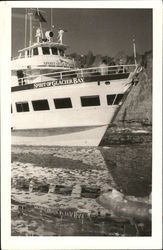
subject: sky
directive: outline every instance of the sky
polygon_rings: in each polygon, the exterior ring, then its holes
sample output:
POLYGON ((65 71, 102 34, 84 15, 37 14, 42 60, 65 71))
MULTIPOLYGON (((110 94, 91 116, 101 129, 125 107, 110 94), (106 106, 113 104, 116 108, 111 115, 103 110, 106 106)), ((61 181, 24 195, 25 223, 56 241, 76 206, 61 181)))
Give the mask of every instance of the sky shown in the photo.
MULTIPOLYGON (((68 54, 75 52, 82 55, 87 54, 90 49, 95 56, 99 54, 114 57, 118 52, 123 51, 129 55, 133 54, 133 47, 132 40, 134 34, 136 43, 136 49, 138 53, 142 54, 146 51, 152 50, 152 9, 76 9, 71 9, 52 9, 53 17, 53 21, 55 37, 57 37, 57 33, 59 29, 64 29, 69 32, 64 33, 63 39, 63 43, 69 46, 67 53, 68 54)), ((25 8, 12 8, 12 56, 17 56, 17 50, 24 48, 25 40, 25 17, 24 19, 25 12, 25 8)), ((50 30, 50 24, 51 16, 50 18, 51 9, 40 9, 47 22, 47 24, 43 23, 43 31, 50 30)), ((38 21, 33 21, 33 38, 35 41, 35 29, 38 25, 38 21)), ((27 41, 29 41, 29 37, 27 33, 28 38, 27 41)))

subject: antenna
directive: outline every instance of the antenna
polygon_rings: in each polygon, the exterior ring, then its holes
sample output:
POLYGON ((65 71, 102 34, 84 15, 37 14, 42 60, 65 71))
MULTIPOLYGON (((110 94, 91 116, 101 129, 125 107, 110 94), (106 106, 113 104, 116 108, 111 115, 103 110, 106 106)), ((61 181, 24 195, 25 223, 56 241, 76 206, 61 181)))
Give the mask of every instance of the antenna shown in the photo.
POLYGON ((136 48, 135 41, 135 37, 133 35, 133 48, 134 56, 134 60, 135 64, 137 64, 136 55, 136 48))

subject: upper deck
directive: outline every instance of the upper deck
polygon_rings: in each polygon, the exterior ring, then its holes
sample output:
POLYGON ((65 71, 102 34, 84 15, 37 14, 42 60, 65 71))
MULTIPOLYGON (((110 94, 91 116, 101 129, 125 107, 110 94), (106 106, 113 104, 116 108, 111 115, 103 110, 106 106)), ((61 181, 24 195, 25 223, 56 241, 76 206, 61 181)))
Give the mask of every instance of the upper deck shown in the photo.
POLYGON ((67 47, 67 45, 62 44, 54 42, 43 42, 39 43, 36 43, 28 47, 22 49, 18 51, 20 56, 11 58, 13 62, 13 60, 15 60, 19 59, 28 58, 35 56, 42 55, 52 55, 65 56, 65 51, 67 47))

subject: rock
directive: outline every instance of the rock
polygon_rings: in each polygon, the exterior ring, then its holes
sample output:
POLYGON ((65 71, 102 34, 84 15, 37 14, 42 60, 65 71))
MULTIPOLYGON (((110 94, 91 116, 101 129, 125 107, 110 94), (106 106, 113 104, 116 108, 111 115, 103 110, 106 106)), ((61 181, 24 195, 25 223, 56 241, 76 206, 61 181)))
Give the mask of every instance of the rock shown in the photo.
POLYGON ((34 185, 34 181, 32 179, 29 184, 29 192, 31 193, 33 190, 34 185))
POLYGON ((49 191, 47 192, 51 193, 54 193, 55 192, 56 184, 52 183, 51 183, 49 187, 49 191))
POLYGON ((105 183, 101 188, 101 192, 104 193, 110 191, 108 190, 112 190, 112 189, 109 184, 105 183))
POLYGON ((71 196, 71 197, 76 198, 80 198, 81 197, 81 193, 82 189, 80 185, 78 184, 76 185, 75 185, 72 191, 71 196))

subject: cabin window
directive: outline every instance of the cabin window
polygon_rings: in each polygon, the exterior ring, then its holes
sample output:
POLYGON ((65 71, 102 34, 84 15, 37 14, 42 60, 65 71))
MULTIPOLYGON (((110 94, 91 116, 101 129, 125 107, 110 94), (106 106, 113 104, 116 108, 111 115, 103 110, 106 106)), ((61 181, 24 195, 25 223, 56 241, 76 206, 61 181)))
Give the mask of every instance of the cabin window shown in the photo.
POLYGON ((56 98, 58 99, 54 99, 54 104, 56 109, 73 108, 72 107, 72 103, 70 98, 56 98))
POLYGON ((33 55, 38 55, 38 48, 37 47, 33 49, 33 55))
POLYGON ((22 70, 18 70, 17 72, 18 82, 19 85, 24 85, 25 84, 24 77, 24 72, 22 70))
POLYGON ((13 113, 12 104, 11 106, 11 113, 13 113))
POLYGON ((81 102, 82 106, 99 106, 100 105, 100 101, 99 96, 82 96, 81 98, 81 102))
POLYGON ((60 49, 59 48, 59 52, 60 56, 64 56, 64 50, 60 49))
POLYGON ((58 53, 58 52, 57 48, 53 47, 51 47, 51 50, 53 55, 57 55, 58 53))
POLYGON ((49 55, 50 53, 49 47, 42 47, 42 51, 44 55, 49 55))
POLYGON ((121 101, 123 97, 123 94, 118 94, 114 102, 114 105, 118 105, 121 101))
POLYGON ((38 100, 32 101, 32 103, 34 111, 36 111, 49 110, 50 108, 49 107, 48 100, 44 99, 40 100, 38 100))
POLYGON ((17 103, 16 104, 16 108, 17 112, 29 112, 29 107, 28 102, 19 102, 17 103))
POLYGON ((113 105, 114 100, 116 95, 114 94, 112 95, 107 95, 107 104, 109 105, 113 105))

